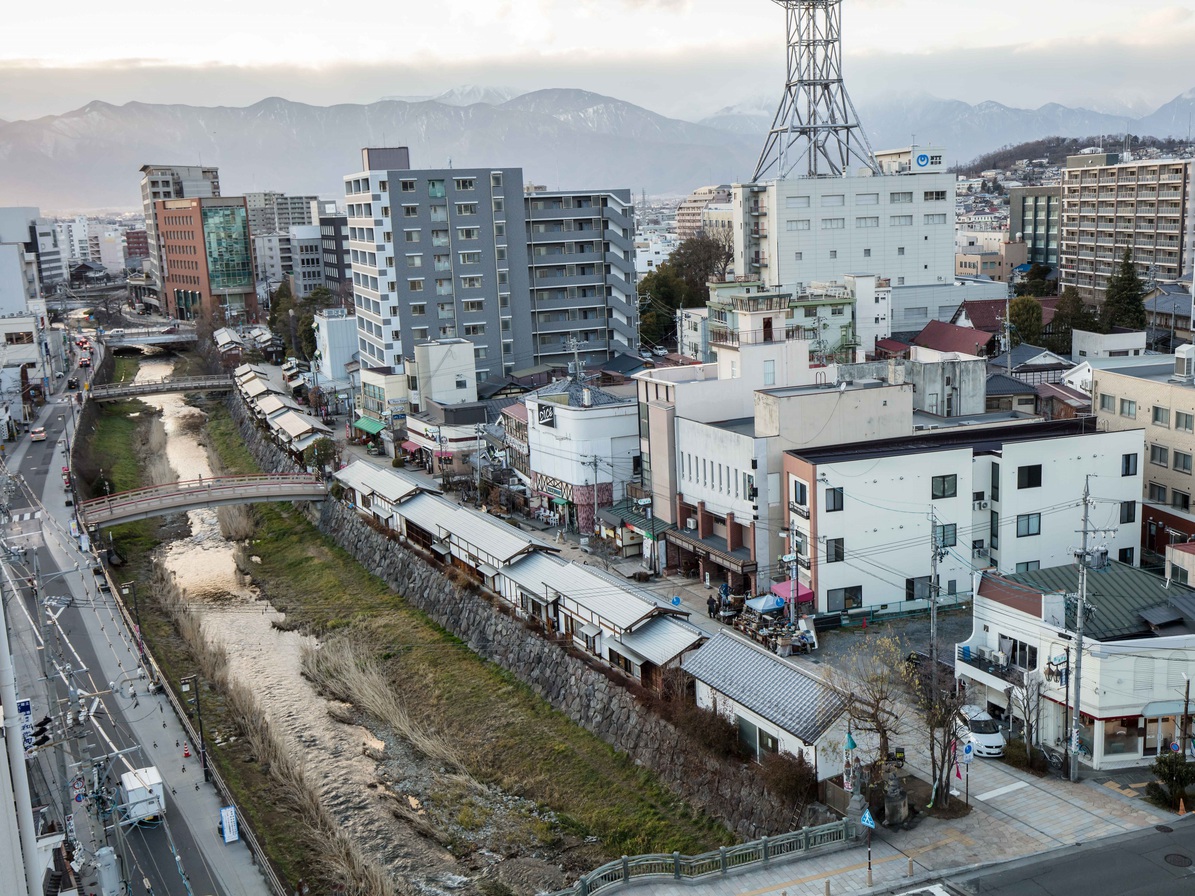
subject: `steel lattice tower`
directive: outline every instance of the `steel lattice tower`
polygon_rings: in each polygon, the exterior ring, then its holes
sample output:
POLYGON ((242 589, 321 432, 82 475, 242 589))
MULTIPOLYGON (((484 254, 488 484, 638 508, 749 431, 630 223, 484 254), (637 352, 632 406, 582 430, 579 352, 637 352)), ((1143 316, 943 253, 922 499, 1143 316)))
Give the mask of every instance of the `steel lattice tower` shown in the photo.
POLYGON ((753 181, 787 177, 801 165, 798 176, 840 176, 860 166, 879 173, 872 151, 842 81, 841 52, 841 0, 773 0, 786 10, 787 46, 787 75, 785 91, 755 170, 753 181))

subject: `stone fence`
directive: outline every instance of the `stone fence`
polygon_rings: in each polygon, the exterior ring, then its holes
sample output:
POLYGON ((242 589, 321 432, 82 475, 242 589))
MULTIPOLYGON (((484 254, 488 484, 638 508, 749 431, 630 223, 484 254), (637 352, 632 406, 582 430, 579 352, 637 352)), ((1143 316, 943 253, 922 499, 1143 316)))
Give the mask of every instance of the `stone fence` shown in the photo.
MULTIPOLYGON (((781 805, 764 789, 756 765, 715 758, 694 745, 670 723, 646 707, 608 675, 527 628, 521 620, 504 613, 474 590, 457 587, 433 562, 369 526, 356 511, 338 500, 324 501, 318 520, 319 529, 412 605, 467 644, 476 654, 508 671, 556 709, 651 772, 696 809, 717 819, 745 840, 790 831, 799 825, 792 806, 781 805)), ((251 453, 267 472, 293 471, 296 465, 263 435, 237 395, 228 401, 251 453)))

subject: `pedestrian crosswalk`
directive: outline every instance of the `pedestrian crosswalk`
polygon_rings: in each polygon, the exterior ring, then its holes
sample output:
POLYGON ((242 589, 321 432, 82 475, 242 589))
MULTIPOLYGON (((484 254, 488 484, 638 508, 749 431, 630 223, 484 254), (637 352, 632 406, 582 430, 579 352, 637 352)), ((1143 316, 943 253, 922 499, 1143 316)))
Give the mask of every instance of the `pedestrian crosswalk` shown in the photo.
POLYGON ((24 508, 11 512, 9 518, 9 522, 21 522, 33 520, 41 518, 42 512, 31 508, 24 508))

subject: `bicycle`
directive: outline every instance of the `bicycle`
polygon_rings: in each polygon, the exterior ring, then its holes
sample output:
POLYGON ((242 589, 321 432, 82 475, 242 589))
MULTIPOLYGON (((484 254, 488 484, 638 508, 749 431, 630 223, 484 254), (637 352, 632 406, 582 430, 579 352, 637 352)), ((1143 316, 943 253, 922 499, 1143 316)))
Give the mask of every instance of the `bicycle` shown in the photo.
POLYGON ((1062 774, 1064 767, 1064 758, 1062 754, 1050 749, 1042 748, 1042 751, 1052 772, 1062 774))

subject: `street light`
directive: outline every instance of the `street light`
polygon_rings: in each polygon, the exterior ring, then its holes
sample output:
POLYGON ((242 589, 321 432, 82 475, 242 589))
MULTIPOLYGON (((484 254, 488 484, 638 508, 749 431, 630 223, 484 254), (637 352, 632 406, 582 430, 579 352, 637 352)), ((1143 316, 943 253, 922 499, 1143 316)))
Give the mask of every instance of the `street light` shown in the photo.
POLYGON ((193 689, 194 697, 187 702, 194 702, 196 709, 198 724, 199 741, 197 745, 205 782, 210 780, 204 736, 198 674, 193 674, 180 679, 180 686, 183 693, 193 689))
POLYGON ((139 612, 139 602, 138 602, 135 582, 131 581, 119 585, 122 596, 127 597, 131 595, 133 601, 135 622, 139 656, 139 661, 144 667, 145 661, 145 654, 142 627, 139 612))

